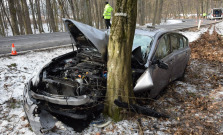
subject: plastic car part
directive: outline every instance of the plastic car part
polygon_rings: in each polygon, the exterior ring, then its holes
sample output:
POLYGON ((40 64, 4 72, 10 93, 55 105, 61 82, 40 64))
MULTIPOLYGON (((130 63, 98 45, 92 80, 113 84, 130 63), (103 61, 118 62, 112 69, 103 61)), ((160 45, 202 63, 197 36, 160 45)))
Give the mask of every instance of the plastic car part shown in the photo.
POLYGON ((128 109, 133 112, 140 113, 138 114, 143 114, 145 115, 154 117, 158 118, 165 117, 163 118, 168 118, 170 117, 166 115, 158 112, 152 109, 145 107, 140 106, 136 104, 129 104, 124 102, 120 102, 122 101, 116 99, 114 102, 118 107, 120 107, 128 109))
POLYGON ((48 101, 46 102, 54 103, 60 105, 71 105, 76 106, 85 104, 89 102, 90 100, 88 96, 86 95, 79 96, 75 97, 69 97, 59 96, 55 96, 53 97, 49 95, 51 94, 48 94, 48 96, 38 94, 32 91, 30 93, 33 98, 48 101))
POLYGON ((135 91, 133 92, 138 92, 151 88, 153 85, 153 83, 149 70, 146 70, 137 81, 136 85, 133 90, 135 91))

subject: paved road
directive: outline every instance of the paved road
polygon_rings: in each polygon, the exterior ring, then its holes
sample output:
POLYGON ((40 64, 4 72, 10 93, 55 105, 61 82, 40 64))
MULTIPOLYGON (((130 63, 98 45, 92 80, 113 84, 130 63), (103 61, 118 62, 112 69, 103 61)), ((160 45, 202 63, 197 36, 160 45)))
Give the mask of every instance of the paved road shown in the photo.
MULTIPOLYGON (((180 30, 184 30, 189 28, 198 27, 198 23, 199 21, 197 20, 190 19, 186 20, 181 20, 184 22, 182 23, 175 24, 169 25, 161 25, 155 27, 157 28, 162 28, 173 31, 180 30)), ((205 20, 202 20, 201 26, 203 26, 217 23, 223 21, 221 20, 215 20, 217 21, 213 20, 209 20, 203 19, 205 20)))
POLYGON ((0 54, 2 54, 11 53, 11 49, 12 43, 14 43, 16 48, 16 50, 17 52, 30 50, 44 48, 52 47, 56 46, 65 45, 71 44, 71 42, 69 34, 66 32, 58 32, 54 33, 49 33, 30 35, 13 36, 9 37, 0 37, 0 54))
MULTIPOLYGON (((16 48, 17 52, 31 50, 36 49, 45 48, 63 45, 67 45, 71 43, 70 37, 68 33, 66 32, 57 32, 55 33, 47 33, 43 34, 27 35, 18 36, 6 37, 0 37, 0 54, 4 54, 11 53, 11 44, 14 43, 16 48)), ((169 30, 180 30, 193 27, 197 27, 197 22, 194 20, 184 20, 184 22, 182 23, 170 25, 160 25, 155 27, 158 28, 163 28, 169 30)), ((208 20, 204 20, 202 24, 203 25, 205 25, 219 22, 222 20, 214 21, 208 20)))

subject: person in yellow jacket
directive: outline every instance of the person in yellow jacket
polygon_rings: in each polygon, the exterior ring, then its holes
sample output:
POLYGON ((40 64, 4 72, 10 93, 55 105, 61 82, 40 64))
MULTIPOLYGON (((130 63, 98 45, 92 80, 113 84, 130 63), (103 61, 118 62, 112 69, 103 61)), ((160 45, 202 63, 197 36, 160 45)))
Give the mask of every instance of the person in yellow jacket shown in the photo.
POLYGON ((108 2, 105 2, 105 6, 103 16, 104 21, 105 19, 105 23, 108 30, 109 28, 110 26, 111 28, 110 18, 111 20, 111 13, 113 10, 113 9, 109 4, 108 2))

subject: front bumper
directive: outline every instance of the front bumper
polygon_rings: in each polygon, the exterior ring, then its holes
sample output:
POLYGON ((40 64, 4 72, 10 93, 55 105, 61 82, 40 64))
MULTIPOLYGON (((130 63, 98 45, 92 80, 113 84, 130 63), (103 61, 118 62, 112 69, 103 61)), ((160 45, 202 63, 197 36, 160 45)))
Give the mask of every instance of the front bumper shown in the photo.
MULTIPOLYGON (((75 131, 75 125, 77 129, 77 122, 81 122, 90 123, 90 121, 96 118, 103 110, 103 103, 99 103, 91 106, 85 107, 74 106, 66 105, 62 105, 53 103, 46 100, 42 100, 33 96, 33 91, 30 89, 31 79, 28 84, 25 85, 23 96, 23 105, 25 113, 30 124, 34 132, 38 135, 40 135, 50 130, 54 127, 56 122, 59 120, 68 125, 69 126, 73 127, 75 131), (71 120, 71 122, 67 123, 65 123, 69 121, 67 120, 71 120)), ((80 132, 81 127, 79 127, 76 131, 80 132)), ((86 126, 81 128, 86 128, 86 126)), ((85 124, 83 125, 87 125, 89 124, 85 124)))

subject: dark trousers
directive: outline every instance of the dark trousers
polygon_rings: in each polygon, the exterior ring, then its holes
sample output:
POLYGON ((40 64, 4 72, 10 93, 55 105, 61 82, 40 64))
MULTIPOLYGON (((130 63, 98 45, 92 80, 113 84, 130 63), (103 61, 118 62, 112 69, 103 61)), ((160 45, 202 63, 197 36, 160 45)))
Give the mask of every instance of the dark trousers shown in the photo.
POLYGON ((111 27, 110 19, 105 19, 106 28, 109 29, 109 27, 111 27))

